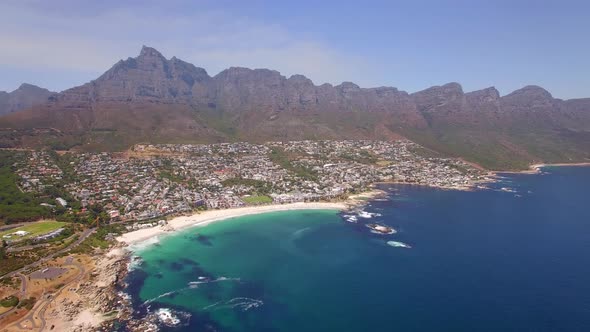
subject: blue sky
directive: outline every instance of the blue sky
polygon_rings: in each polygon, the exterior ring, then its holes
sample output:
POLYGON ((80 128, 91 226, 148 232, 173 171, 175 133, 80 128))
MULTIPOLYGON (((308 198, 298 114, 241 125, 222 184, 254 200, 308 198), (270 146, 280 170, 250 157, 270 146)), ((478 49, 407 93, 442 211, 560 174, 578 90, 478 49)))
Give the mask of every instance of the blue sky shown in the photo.
POLYGON ((410 92, 453 81, 461 83, 466 92, 495 85, 503 95, 528 84, 541 85, 558 98, 590 97, 590 1, 475 1, 309 1, 305 0, 293 1, 144 1, 4 0, 0 5, 0 39, 3 45, 0 54, 0 90, 12 91, 25 81, 58 91, 90 81, 121 59, 137 55, 143 44, 157 48, 168 58, 175 56, 205 68, 211 76, 230 66, 276 69, 287 76, 298 73, 306 75, 317 84, 352 81, 364 87, 391 86, 410 92))

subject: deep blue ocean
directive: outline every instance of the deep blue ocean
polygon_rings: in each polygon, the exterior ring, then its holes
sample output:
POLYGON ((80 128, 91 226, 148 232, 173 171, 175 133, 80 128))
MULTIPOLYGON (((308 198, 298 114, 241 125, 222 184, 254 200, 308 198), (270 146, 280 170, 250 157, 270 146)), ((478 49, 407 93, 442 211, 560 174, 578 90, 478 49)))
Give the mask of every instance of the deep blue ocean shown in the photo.
POLYGON ((490 190, 463 192, 402 185, 381 186, 389 193, 386 199, 369 202, 364 211, 381 214, 370 219, 359 218, 357 223, 348 222, 338 211, 289 211, 242 217, 180 232, 135 252, 142 258, 142 264, 129 274, 127 292, 132 295, 138 315, 167 308, 182 321, 177 327, 163 327, 164 331, 525 331, 590 331, 590 167, 548 167, 539 175, 505 175, 501 182, 490 185, 490 190), (375 222, 394 227, 399 233, 390 235, 372 234, 365 224, 375 222), (386 241, 405 242, 413 248, 391 247, 386 241))

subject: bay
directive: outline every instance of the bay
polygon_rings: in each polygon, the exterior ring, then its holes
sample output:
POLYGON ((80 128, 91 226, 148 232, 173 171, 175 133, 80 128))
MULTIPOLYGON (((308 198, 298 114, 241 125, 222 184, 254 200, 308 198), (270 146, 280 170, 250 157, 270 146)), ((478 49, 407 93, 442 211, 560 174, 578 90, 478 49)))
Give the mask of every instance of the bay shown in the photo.
POLYGON ((541 175, 507 174, 489 189, 471 192, 453 191, 402 185, 382 186, 388 193, 387 200, 371 201, 364 209, 377 215, 370 219, 358 218, 358 223, 350 223, 337 211, 289 211, 239 217, 197 228, 192 228, 161 239, 159 243, 136 251, 143 263, 129 275, 127 291, 133 296, 138 313, 167 308, 182 318, 182 324, 175 327, 161 326, 164 331, 361 331, 590 331, 590 167, 547 167, 541 175), (391 235, 372 234, 366 224, 375 222, 395 228, 399 232, 391 235), (404 242, 413 248, 391 247, 387 241, 404 242), (190 314, 190 319, 182 317, 182 313, 190 314))

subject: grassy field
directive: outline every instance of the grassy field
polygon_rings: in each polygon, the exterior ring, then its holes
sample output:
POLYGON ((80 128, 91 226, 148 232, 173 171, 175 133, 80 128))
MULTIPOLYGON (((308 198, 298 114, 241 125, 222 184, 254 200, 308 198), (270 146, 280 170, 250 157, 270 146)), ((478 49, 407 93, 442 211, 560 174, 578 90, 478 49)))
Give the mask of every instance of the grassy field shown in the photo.
POLYGON ((21 237, 17 236, 13 236, 10 240, 23 240, 35 237, 44 234, 48 233, 55 230, 68 224, 69 223, 64 222, 52 221, 39 221, 31 224, 14 228, 6 231, 0 232, 0 239, 5 235, 11 234, 17 231, 25 231, 29 233, 25 236, 21 237))
POLYGON ((0 300, 0 306, 4 307, 5 308, 11 308, 17 306, 19 302, 19 299, 15 296, 10 296, 0 300))
POLYGON ((242 200, 246 203, 251 205, 255 205, 266 204, 272 203, 272 198, 268 196, 262 195, 251 195, 253 196, 248 196, 242 197, 242 200))

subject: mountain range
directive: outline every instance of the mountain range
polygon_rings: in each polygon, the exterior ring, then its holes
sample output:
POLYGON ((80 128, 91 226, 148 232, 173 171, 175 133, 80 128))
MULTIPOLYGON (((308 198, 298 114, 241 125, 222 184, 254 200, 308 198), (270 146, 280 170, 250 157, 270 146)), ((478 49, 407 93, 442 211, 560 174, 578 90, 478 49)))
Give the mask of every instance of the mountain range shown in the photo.
POLYGON ((0 117, 0 145, 4 147, 49 147, 57 149, 96 150, 123 150, 137 142, 168 143, 200 143, 244 140, 258 142, 272 140, 333 139, 395 139, 405 137, 442 154, 461 157, 491 169, 522 169, 535 162, 573 162, 588 161, 590 157, 590 98, 565 100, 555 98, 546 90, 537 86, 527 86, 502 97, 494 87, 465 93, 459 83, 450 83, 410 94, 392 87, 362 88, 348 81, 336 86, 329 84, 316 85, 302 74, 285 77, 275 70, 232 67, 212 77, 203 69, 174 57, 167 59, 156 49, 144 46, 137 57, 120 61, 94 81, 55 94, 46 90, 31 97, 13 98, 22 101, 5 103, 0 93, 0 105, 14 105, 0 108, 0 112, 10 113, 0 117))
POLYGON ((46 102, 51 95, 56 93, 43 88, 30 84, 24 83, 19 86, 19 88, 11 92, 0 91, 0 116, 6 114, 29 108, 36 105, 46 102))

